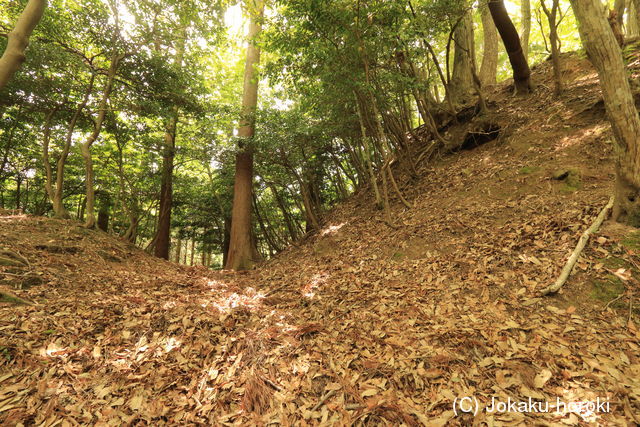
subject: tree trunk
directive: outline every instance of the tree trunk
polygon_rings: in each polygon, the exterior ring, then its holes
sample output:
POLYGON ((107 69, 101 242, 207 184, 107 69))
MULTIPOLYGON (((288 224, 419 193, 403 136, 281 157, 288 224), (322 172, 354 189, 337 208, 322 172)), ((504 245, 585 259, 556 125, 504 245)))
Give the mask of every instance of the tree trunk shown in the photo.
POLYGON ((223 240, 222 247, 222 256, 223 254, 222 267, 226 266, 228 258, 230 242, 231 224, 231 217, 225 217, 224 220, 223 240))
POLYGON ((627 34, 634 37, 639 35, 640 31, 640 20, 638 14, 638 5, 640 2, 639 0, 634 0, 629 3, 628 9, 627 30, 627 34))
POLYGON ((497 69, 498 61, 498 37, 497 30, 491 16, 486 0, 483 0, 481 4, 481 17, 483 29, 483 53, 479 76, 482 86, 492 85, 496 84, 497 69))
POLYGON ((531 72, 528 63, 521 46, 518 34, 506 10, 503 0, 489 0, 488 6, 497 29, 501 37, 509 58, 513 71, 515 90, 516 94, 527 94, 531 92, 532 86, 530 78, 531 72))
POLYGON ((0 91, 4 88, 8 82, 26 59, 25 51, 29 43, 29 38, 37 25, 41 19, 47 4, 47 0, 29 0, 24 10, 18 19, 14 28, 8 35, 8 40, 6 48, 0 60, 0 91))
POLYGON ((562 75, 560 59, 560 46, 557 28, 557 20, 559 9, 559 0, 552 0, 552 6, 550 10, 546 5, 546 0, 541 0, 541 5, 549 23, 550 33, 551 54, 552 58, 554 79, 554 94, 559 97, 563 90, 562 75))
POLYGON ((109 221, 109 213, 108 208, 103 207, 99 210, 98 214, 97 223, 97 227, 101 230, 106 232, 108 231, 109 221))
MULTIPOLYGON (((625 27, 624 22, 624 16, 626 8, 626 1, 624 0, 615 0, 614 5, 614 10, 616 15, 616 19, 618 24, 618 29, 619 27, 621 31, 626 28, 625 27)), ((627 31, 623 31, 623 33, 625 32, 627 31)))
POLYGON ((112 58, 109 70, 107 76, 107 80, 100 103, 98 115, 94 125, 94 129, 92 133, 85 142, 81 145, 81 152, 85 162, 85 174, 86 197, 87 202, 86 207, 86 215, 85 228, 95 228, 96 222, 94 211, 95 203, 95 189, 93 184, 94 178, 93 165, 90 148, 100 135, 107 111, 107 104, 113 88, 113 85, 120 62, 124 56, 116 53, 112 58))
POLYGON ((606 110, 611 124, 617 147, 617 165, 615 199, 612 216, 615 220, 640 227, 640 118, 637 111, 620 48, 606 17, 600 0, 571 0, 581 39, 591 61, 598 72, 606 110))
POLYGON ((521 33, 521 43, 524 57, 528 62, 528 57, 529 41, 531 29, 531 5, 530 0, 521 0, 521 20, 522 24, 521 33))
POLYGON ((363 145, 363 155, 372 186, 374 191, 375 201, 375 205, 377 209, 383 209, 383 203, 377 181, 373 166, 373 162, 371 158, 371 149, 366 131, 364 113, 364 105, 362 105, 358 96, 356 94, 356 102, 363 145))
POLYGON ((182 244, 182 240, 179 238, 178 237, 176 244, 175 256, 174 261, 179 264, 181 259, 182 244))
POLYGON ((453 71, 449 91, 453 104, 463 104, 468 101, 474 90, 472 70, 472 61, 474 61, 474 37, 472 16, 470 11, 466 11, 454 32, 454 58, 453 71))
POLYGON ((195 238, 193 238, 191 242, 191 246, 190 261, 190 266, 194 266, 195 254, 195 238))
POLYGON ((21 205, 21 190, 22 178, 19 173, 16 176, 16 197, 15 195, 16 210, 20 211, 21 205))
POLYGON ((268 185, 272 193, 277 204, 280 209, 284 219, 284 221, 292 241, 296 241, 298 237, 296 229, 290 214, 285 204, 283 199, 278 191, 274 183, 269 183, 268 185))
POLYGON ((64 172, 67 158, 69 154, 76 125, 82 113, 88 102, 94 86, 95 78, 95 73, 92 73, 83 99, 77 107, 68 126, 63 148, 57 162, 55 185, 53 183, 53 175, 51 165, 49 161, 49 146, 51 121, 56 110, 54 109, 47 117, 47 122, 45 125, 43 149, 43 158, 46 176, 45 186, 48 195, 53 205, 54 214, 56 218, 65 219, 70 219, 69 214, 65 208, 63 203, 64 185, 64 172))
MULTIPOLYGON (((164 138, 161 185, 159 207, 158 227, 155 238, 154 256, 169 260, 169 254, 171 239, 171 219, 173 195, 173 181, 174 161, 176 146, 177 128, 179 111, 177 106, 172 109, 172 113, 166 125, 164 138)), ((180 38, 176 49, 175 64, 180 67, 182 67, 187 34, 185 25, 182 29, 180 38)))
POLYGON ((236 155, 236 166, 232 215, 230 243, 227 261, 225 265, 225 269, 242 270, 251 268, 256 261, 255 257, 256 251, 251 238, 251 219, 253 176, 253 153, 252 140, 255 129, 255 115, 257 103, 259 77, 257 67, 260 61, 260 49, 256 42, 256 38, 260 35, 262 28, 262 20, 264 13, 264 2, 260 0, 248 0, 251 4, 247 5, 249 10, 250 20, 248 36, 249 42, 247 49, 244 78, 241 124, 238 131, 239 143, 239 151, 236 155))
POLYGON ((299 179, 299 183, 303 202, 306 220, 306 232, 309 232, 313 230, 319 230, 320 228, 319 222, 314 210, 313 206, 314 206, 309 189, 309 185, 302 179, 299 179))
POLYGON ((103 192, 100 198, 101 202, 97 220, 97 227, 101 230, 107 232, 109 227, 109 214, 111 202, 110 194, 103 192))

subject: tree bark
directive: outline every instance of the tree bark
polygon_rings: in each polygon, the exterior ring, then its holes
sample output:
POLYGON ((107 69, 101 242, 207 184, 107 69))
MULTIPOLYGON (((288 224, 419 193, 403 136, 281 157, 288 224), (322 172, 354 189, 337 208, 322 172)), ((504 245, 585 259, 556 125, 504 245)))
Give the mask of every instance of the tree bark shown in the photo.
POLYGON ((472 17, 470 11, 466 11, 454 32, 454 43, 455 41, 453 71, 451 80, 449 93, 452 99, 453 104, 463 104, 468 101, 474 90, 472 70, 472 62, 475 58, 473 23, 472 17))
POLYGON ((558 27, 557 20, 559 9, 559 0, 552 0, 552 6, 550 10, 546 5, 546 0, 541 0, 541 6, 548 20, 550 31, 549 37, 551 46, 551 53, 553 66, 554 82, 554 94, 559 97, 563 90, 562 73, 560 59, 560 46, 557 28, 558 27))
POLYGON ((488 5, 492 18, 501 37, 506 50, 513 70, 514 84, 516 94, 527 94, 531 92, 532 86, 530 78, 531 72, 525 55, 524 55, 518 34, 508 14, 505 6, 503 0, 489 0, 488 5))
POLYGON ((99 110, 97 118, 94 124, 94 129, 92 133, 88 138, 81 146, 81 152, 85 162, 85 166, 86 206, 86 215, 85 228, 94 228, 96 224, 95 211, 95 189, 93 184, 94 178, 93 164, 91 153, 91 147, 100 135, 107 111, 107 104, 112 91, 114 82, 120 62, 124 56, 120 54, 114 54, 112 58, 102 98, 99 105, 99 110))
MULTIPOLYGON (((163 151, 162 169, 158 226, 155 238, 154 256, 169 260, 169 255, 171 240, 171 217, 173 201, 173 182, 174 160, 176 147, 177 127, 179 115, 179 111, 177 106, 175 106, 165 128, 163 151)), ((181 35, 176 49, 175 64, 181 68, 183 61, 187 34, 185 25, 181 31, 181 35)))
MULTIPOLYGON (((615 0, 614 5, 614 10, 616 14, 616 19, 619 27, 621 31, 625 28, 624 21, 624 16, 626 8, 626 1, 624 0, 615 0)), ((623 33, 625 32, 627 31, 623 31, 623 33)))
POLYGON ((529 43, 531 28, 531 5, 530 0, 521 0, 521 20, 522 24, 521 33, 521 43, 524 57, 528 62, 528 55, 529 43))
POLYGON ((638 8, 639 3, 640 5, 640 0, 634 0, 629 3, 628 10, 628 17, 627 34, 630 36, 638 36, 640 32, 640 18, 638 8))
POLYGON ((181 259, 182 244, 182 240, 179 238, 178 237, 176 244, 175 256, 174 261, 179 264, 181 259))
POLYGON ((260 49, 256 41, 262 30, 262 20, 264 13, 264 2, 260 0, 250 0, 248 5, 250 20, 248 36, 249 42, 247 49, 244 78, 241 124, 238 131, 239 143, 239 151, 236 155, 236 166, 229 251, 225 269, 242 270, 251 268, 257 260, 254 256, 257 252, 251 238, 252 225, 251 220, 253 176, 253 153, 252 140, 255 130, 255 115, 257 104, 259 76, 257 68, 260 61, 260 49))
POLYGON ((0 60, 0 91, 4 88, 8 82, 26 59, 25 51, 29 43, 29 38, 37 25, 41 19, 47 4, 47 0, 29 0, 24 10, 18 19, 14 28, 8 35, 8 42, 5 50, 0 60))
POLYGON ((617 162, 615 198, 612 216, 614 220, 640 226, 640 119, 635 104, 621 52, 606 16, 600 0, 570 0, 578 23, 578 27, 581 38, 590 59, 599 75, 605 106, 616 142, 617 162))
POLYGON ((67 128, 67 131, 63 148, 57 162, 56 169, 55 186, 53 183, 53 175, 51 165, 49 161, 49 150, 50 130, 51 120, 56 110, 54 109, 47 121, 49 125, 45 125, 45 131, 43 149, 43 159, 45 168, 46 178, 45 186, 50 199, 52 203, 55 217, 62 219, 69 219, 70 217, 63 203, 64 185, 64 172, 66 163, 71 147, 74 132, 78 121, 82 113, 88 102, 94 86, 95 78, 95 73, 92 73, 86 91, 82 100, 78 105, 67 128))
POLYGON ((21 190, 22 178, 18 172, 16 175, 16 193, 15 198, 16 210, 19 211, 21 207, 21 190))
POLYGON ((103 207, 99 210, 98 214, 97 223, 97 227, 101 230, 106 232, 108 231, 109 221, 109 212, 108 208, 104 207, 103 207))
POLYGON ((497 30, 491 16, 486 0, 482 0, 480 8, 483 31, 483 53, 479 76, 482 86, 492 85, 496 84, 497 69, 498 61, 498 37, 497 30))

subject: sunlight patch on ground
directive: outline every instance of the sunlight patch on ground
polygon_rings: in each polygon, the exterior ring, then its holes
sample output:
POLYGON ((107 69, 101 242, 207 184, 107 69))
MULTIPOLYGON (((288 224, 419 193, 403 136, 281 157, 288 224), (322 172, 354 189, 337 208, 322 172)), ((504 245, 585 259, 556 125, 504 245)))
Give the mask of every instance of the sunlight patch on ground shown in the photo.
POLYGON ((315 290, 326 283, 327 278, 326 274, 322 273, 316 273, 306 285, 300 290, 304 297, 311 299, 316 295, 315 290))
POLYGON ((163 309, 168 310, 175 308, 177 305, 175 301, 166 301, 162 306, 163 309))
POLYGON ((587 74, 577 78, 572 82, 572 86, 576 88, 579 87, 589 86, 595 84, 599 82, 598 74, 596 72, 592 72, 594 73, 587 74))
POLYGON ((331 225, 324 229, 320 234, 322 236, 330 235, 335 234, 345 225, 348 224, 345 222, 338 225, 331 225))
POLYGON ((27 219, 27 215, 24 215, 21 210, 15 210, 11 211, 11 210, 7 211, 5 210, 3 215, 0 215, 0 219, 27 219))
POLYGON ((247 288, 244 294, 240 294, 236 292, 221 297, 221 298, 209 300, 205 300, 201 302, 201 307, 212 307, 221 312, 230 312, 241 307, 253 310, 257 309, 261 305, 265 295, 256 291, 254 288, 247 288))
POLYGON ((554 147, 555 151, 563 150, 576 145, 583 143, 587 139, 597 139, 604 133, 608 130, 608 124, 604 124, 600 125, 597 125, 590 128, 584 128, 577 131, 577 133, 563 137, 556 143, 554 147))
POLYGON ((48 344, 46 348, 41 348, 39 352, 43 358, 58 358, 66 356, 67 352, 67 348, 62 346, 55 342, 53 342, 48 344))

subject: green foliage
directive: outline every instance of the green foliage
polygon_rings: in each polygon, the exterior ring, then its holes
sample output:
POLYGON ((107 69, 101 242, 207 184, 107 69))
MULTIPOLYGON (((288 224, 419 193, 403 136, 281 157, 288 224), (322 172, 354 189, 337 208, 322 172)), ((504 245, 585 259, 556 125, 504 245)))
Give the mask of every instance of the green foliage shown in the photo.
MULTIPOLYGON (((0 207, 18 207, 31 214, 50 215, 51 206, 44 188, 45 178, 42 150, 46 118, 51 114, 50 164, 54 175, 75 112, 86 97, 88 101, 71 133, 71 150, 64 172, 64 205, 79 220, 84 210, 84 166, 77 146, 91 133, 113 54, 123 54, 102 132, 92 149, 98 206, 110 210, 110 231, 124 236, 134 217, 138 223, 138 245, 145 247, 155 236, 163 149, 167 120, 177 111, 179 118, 173 175, 173 239, 195 240, 197 252, 221 254, 228 236, 233 190, 234 159, 238 145, 233 133, 238 125, 244 66, 243 22, 232 22, 227 18, 239 15, 240 5, 227 1, 177 0, 52 0, 30 43, 26 63, 0 95, 0 207), (184 44, 182 62, 177 56, 184 44)), ((445 92, 441 75, 448 80, 454 45, 449 36, 466 10, 474 14, 477 59, 482 54, 482 34, 477 6, 465 0, 413 0, 406 2, 375 0, 280 0, 269 5, 261 38, 263 80, 260 91, 256 135, 252 142, 255 155, 254 233, 263 254, 270 256, 309 229, 309 214, 301 196, 306 192, 315 215, 320 215, 369 180, 366 158, 377 172, 390 152, 402 160, 407 136, 424 121, 416 106, 416 98, 423 97, 435 111, 442 111, 445 92), (384 129, 384 141, 377 134, 379 125, 384 129)), ((546 19, 536 20, 539 2, 534 0, 530 52, 532 62, 544 61, 549 54, 546 19)), ((0 0, 0 31, 7 34, 25 2, 0 0)), ((580 47, 573 17, 569 9, 559 28, 564 51, 580 47)), ((500 53, 499 79, 511 76, 505 52, 500 53)), ((520 27, 519 9, 506 2, 515 24, 520 27)), ((520 174, 534 173, 537 169, 524 167, 520 174)), ((569 2, 562 0, 560 9, 567 11, 569 2)), ((0 36, 0 51, 6 44, 6 38, 0 36)))

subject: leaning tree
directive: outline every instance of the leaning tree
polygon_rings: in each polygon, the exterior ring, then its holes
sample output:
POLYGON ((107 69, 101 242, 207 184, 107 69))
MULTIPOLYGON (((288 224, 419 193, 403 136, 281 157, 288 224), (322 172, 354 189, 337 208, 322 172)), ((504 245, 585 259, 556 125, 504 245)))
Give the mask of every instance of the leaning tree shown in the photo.
POLYGON ((617 148, 617 165, 615 199, 613 218, 618 221, 640 226, 640 119, 635 104, 621 50, 605 15, 605 11, 600 0, 570 0, 575 14, 581 39, 591 61, 598 72, 606 110, 612 127, 617 148))

